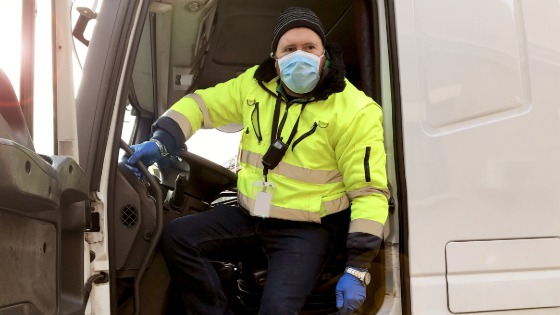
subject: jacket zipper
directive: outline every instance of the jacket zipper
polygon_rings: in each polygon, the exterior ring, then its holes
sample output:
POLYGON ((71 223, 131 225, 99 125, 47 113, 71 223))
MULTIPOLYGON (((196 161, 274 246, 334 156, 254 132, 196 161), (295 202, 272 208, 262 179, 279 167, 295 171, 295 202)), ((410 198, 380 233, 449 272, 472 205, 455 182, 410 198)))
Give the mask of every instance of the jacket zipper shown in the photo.
POLYGON ((256 112, 257 118, 257 127, 255 127, 254 120, 251 118, 252 126, 259 143, 260 144, 262 140, 262 133, 261 135, 260 121, 259 104, 257 101, 255 104, 255 108, 254 108, 252 113, 251 116, 256 112))
POLYGON ((366 148, 364 160, 365 182, 371 182, 370 171, 369 160, 370 156, 371 148, 372 147, 368 146, 366 148))
POLYGON ((307 137, 313 134, 315 131, 318 125, 315 121, 311 129, 312 130, 310 130, 302 135, 296 140, 294 142, 292 145, 292 151, 294 150, 295 146, 307 137))

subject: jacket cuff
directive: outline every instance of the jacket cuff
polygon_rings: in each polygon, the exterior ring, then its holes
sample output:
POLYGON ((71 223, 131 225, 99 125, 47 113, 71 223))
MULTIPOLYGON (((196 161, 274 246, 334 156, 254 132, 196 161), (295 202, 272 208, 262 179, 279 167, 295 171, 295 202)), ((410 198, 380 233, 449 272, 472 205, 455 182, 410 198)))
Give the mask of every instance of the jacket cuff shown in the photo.
POLYGON ((164 116, 158 119, 152 126, 152 138, 156 139, 162 143, 170 154, 175 155, 179 150, 185 146, 185 137, 181 129, 177 123, 172 119, 168 117, 164 116))
POLYGON ((377 256, 383 240, 376 236, 366 233, 356 232, 354 233, 349 233, 347 237, 347 261, 345 265, 360 268, 364 268, 369 269, 373 260, 377 256))

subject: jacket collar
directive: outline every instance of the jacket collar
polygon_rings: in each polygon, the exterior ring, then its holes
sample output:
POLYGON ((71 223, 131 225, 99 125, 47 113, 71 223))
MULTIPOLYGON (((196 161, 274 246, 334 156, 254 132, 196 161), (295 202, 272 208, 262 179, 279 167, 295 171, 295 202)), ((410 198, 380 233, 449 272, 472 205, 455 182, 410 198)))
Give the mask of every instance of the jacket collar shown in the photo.
MULTIPOLYGON (((323 71, 323 74, 317 86, 307 97, 308 99, 317 100, 325 100, 332 94, 343 91, 345 87, 345 66, 342 57, 342 51, 340 47, 332 42, 327 42, 326 49, 330 57, 330 64, 328 68, 323 71)), ((277 82, 278 78, 276 72, 275 63, 275 59, 271 58, 267 58, 264 62, 260 64, 253 77, 258 81, 260 85, 271 93, 273 92, 265 87, 265 83, 277 82)))

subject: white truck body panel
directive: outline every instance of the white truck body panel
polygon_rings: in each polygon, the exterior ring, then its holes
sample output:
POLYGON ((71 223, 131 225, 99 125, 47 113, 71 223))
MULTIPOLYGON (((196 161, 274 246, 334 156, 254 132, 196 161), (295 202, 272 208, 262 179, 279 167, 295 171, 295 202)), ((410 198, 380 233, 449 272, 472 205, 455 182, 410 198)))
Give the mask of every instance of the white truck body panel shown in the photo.
POLYGON ((557 256, 560 227, 560 181, 558 175, 560 171, 560 103, 558 93, 560 80, 560 2, 550 0, 536 1, 460 0, 456 1, 434 0, 415 1, 395 1, 399 69, 402 101, 404 146, 408 202, 408 238, 412 315, 481 312, 495 312, 501 314, 555 314, 559 312, 560 261, 557 256), (489 293, 483 300, 481 292, 489 293))

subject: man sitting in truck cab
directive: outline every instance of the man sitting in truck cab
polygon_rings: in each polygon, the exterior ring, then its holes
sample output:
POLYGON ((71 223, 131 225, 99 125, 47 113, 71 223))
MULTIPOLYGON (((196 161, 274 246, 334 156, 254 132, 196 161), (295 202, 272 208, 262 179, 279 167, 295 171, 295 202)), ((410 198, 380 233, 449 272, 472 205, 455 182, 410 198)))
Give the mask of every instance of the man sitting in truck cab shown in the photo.
POLYGON ((341 50, 333 44, 328 44, 322 24, 314 12, 305 8, 291 7, 279 14, 273 33, 270 58, 230 80, 210 88, 198 90, 177 102, 154 123, 152 140, 132 146, 134 153, 127 161, 132 166, 139 160, 149 165, 177 152, 198 129, 219 127, 232 123, 243 124, 239 161, 242 168, 238 175, 238 206, 217 206, 208 211, 179 218, 168 224, 162 238, 163 251, 170 273, 179 291, 185 314, 224 314, 230 312, 211 260, 233 260, 248 252, 264 250, 268 260, 268 272, 259 314, 297 314, 314 288, 337 232, 347 231, 347 268, 336 286, 336 304, 342 314, 352 314, 364 302, 369 278, 368 267, 381 246, 383 226, 387 217, 388 199, 381 107, 346 80, 341 50))

